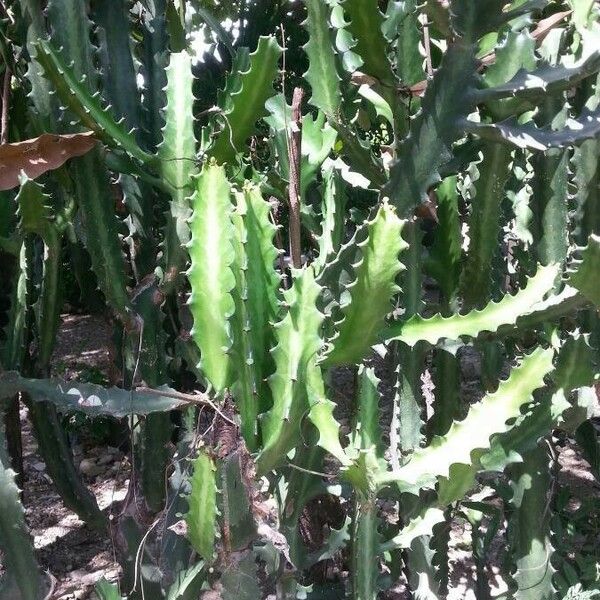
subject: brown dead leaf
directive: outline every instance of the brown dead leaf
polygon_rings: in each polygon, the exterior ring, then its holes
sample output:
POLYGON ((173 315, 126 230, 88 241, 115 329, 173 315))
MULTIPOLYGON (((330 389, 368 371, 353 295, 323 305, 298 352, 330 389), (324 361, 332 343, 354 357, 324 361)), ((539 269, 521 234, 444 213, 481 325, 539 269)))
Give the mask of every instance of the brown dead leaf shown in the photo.
POLYGON ((64 164, 68 159, 84 155, 94 147, 97 140, 93 137, 94 133, 90 132, 60 135, 54 134, 43 134, 36 138, 16 143, 0 144, 0 190, 7 190, 19 185, 19 177, 23 171, 29 178, 34 179, 48 171, 56 169, 64 164))
POLYGON ((550 31, 559 25, 559 23, 572 13, 571 9, 563 12, 556 13, 544 19, 540 20, 537 26, 532 33, 532 36, 539 45, 543 41, 550 31))

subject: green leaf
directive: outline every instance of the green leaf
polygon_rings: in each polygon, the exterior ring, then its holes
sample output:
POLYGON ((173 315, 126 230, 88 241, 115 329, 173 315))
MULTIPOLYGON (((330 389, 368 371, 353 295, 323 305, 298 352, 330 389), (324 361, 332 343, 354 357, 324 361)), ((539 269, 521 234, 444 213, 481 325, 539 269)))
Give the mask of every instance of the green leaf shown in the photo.
POLYGON ((265 114, 265 103, 270 96, 274 95, 273 84, 277 76, 278 63, 282 52, 274 36, 260 37, 256 51, 250 55, 250 64, 248 70, 239 74, 235 88, 231 90, 223 109, 224 128, 218 136, 208 154, 221 164, 233 161, 237 153, 243 151, 247 140, 255 131, 256 122, 265 114))
POLYGON ((521 407, 531 402, 533 392, 544 385, 544 378, 552 370, 553 351, 539 348, 524 358, 520 365, 513 369, 508 379, 501 382, 497 391, 486 395, 482 401, 472 406, 464 420, 453 424, 446 436, 435 437, 427 447, 415 451, 408 462, 397 470, 379 474, 375 480, 379 488, 394 482, 401 491, 417 493, 419 489, 434 486, 438 477, 448 477, 454 464, 470 466, 490 445, 491 436, 508 430, 511 426, 506 422, 519 416, 521 407))
POLYGON ((333 40, 330 28, 330 10, 326 2, 319 0, 305 0, 305 5, 307 9, 307 18, 304 24, 310 38, 304 48, 309 60, 309 67, 304 77, 312 88, 311 104, 324 112, 327 117, 334 117, 338 112, 341 102, 340 78, 337 71, 333 40))
POLYGON ((392 298, 397 289, 396 278, 402 267, 398 257, 401 251, 407 247, 401 236, 402 228, 404 224, 398 217, 394 208, 385 202, 367 226, 368 236, 360 246, 360 260, 354 267, 355 280, 348 286, 348 300, 342 304, 343 320, 338 325, 338 335, 331 340, 332 347, 325 359, 327 365, 350 363, 359 361, 376 341, 385 318, 390 311, 392 298))
POLYGON ((199 455, 193 462, 193 473, 191 479, 191 491, 187 499, 189 508, 185 516, 187 527, 187 537, 194 548, 203 559, 208 562, 212 561, 215 550, 216 520, 216 497, 217 493, 216 482, 216 470, 213 459, 201 450, 199 455))
POLYGON ((108 388, 95 384, 57 379, 27 379, 12 371, 0 374, 0 398, 7 398, 21 391, 28 393, 34 402, 50 402, 63 412, 81 412, 91 416, 109 415, 118 418, 131 415, 146 415, 157 412, 164 412, 185 406, 188 402, 168 395, 172 390, 164 389, 165 395, 161 395, 160 390, 153 392, 129 390, 114 387, 108 388))
POLYGON ((376 92, 373 88, 366 84, 362 84, 358 89, 358 94, 367 101, 368 101, 375 110, 377 117, 381 117, 387 120, 388 124, 393 127, 394 125, 394 116, 390 106, 383 96, 376 92))
POLYGON ((201 369, 217 393, 222 393, 231 381, 231 359, 227 353, 232 343, 228 321, 235 309, 232 291, 236 285, 232 268, 235 258, 233 243, 235 231, 231 222, 232 207, 230 185, 226 177, 224 168, 211 163, 206 165, 196 181, 196 190, 191 200, 193 212, 190 222, 191 238, 188 248, 192 265, 187 274, 191 288, 189 303, 194 322, 191 335, 201 352, 201 369))
POLYGON ((282 320, 275 325, 277 344, 272 352, 275 365, 275 372, 269 379, 273 402, 271 410, 262 416, 261 425, 263 448, 257 459, 257 469, 259 473, 264 474, 283 462, 288 452, 295 447, 301 435, 301 425, 311 406, 306 382, 315 366, 316 357, 322 346, 322 342, 319 334, 323 316, 316 307, 316 302, 322 289, 315 280, 314 270, 310 267, 300 271, 294 271, 294 279, 291 288, 284 293, 284 302, 287 310, 282 320))
POLYGON ((508 294, 497 303, 491 302, 481 310, 475 310, 466 314, 457 314, 447 317, 438 314, 430 318, 426 318, 416 315, 406 321, 390 325, 381 337, 386 340, 397 339, 411 346, 421 341, 425 341, 431 344, 435 344, 442 339, 457 340, 464 336, 469 337, 476 337, 483 331, 493 332, 504 325, 517 323, 517 318, 533 313, 544 299, 545 295, 553 289, 557 277, 560 271, 560 265, 540 266, 535 276, 531 278, 525 288, 513 295, 508 294))
POLYGON ((153 157, 139 147, 133 135, 114 119, 110 111, 103 106, 98 95, 93 95, 84 82, 79 80, 71 67, 65 64, 49 42, 40 39, 36 45, 36 59, 42 67, 46 76, 53 84, 60 98, 80 120, 81 124, 95 132, 107 145, 120 148, 130 155, 143 163, 149 163, 153 161, 153 157))

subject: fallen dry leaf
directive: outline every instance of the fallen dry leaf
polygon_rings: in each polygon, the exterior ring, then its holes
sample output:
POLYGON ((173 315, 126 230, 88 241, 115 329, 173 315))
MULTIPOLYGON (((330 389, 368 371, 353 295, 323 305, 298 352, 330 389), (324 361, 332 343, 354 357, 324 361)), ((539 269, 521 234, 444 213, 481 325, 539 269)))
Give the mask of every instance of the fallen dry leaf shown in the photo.
POLYGON ((54 134, 43 134, 36 138, 16 143, 0 144, 0 190, 7 190, 19 185, 19 177, 23 171, 29 178, 34 179, 48 171, 56 169, 64 164, 68 159, 84 155, 94 147, 97 140, 93 137, 94 133, 90 132, 60 135, 54 134))

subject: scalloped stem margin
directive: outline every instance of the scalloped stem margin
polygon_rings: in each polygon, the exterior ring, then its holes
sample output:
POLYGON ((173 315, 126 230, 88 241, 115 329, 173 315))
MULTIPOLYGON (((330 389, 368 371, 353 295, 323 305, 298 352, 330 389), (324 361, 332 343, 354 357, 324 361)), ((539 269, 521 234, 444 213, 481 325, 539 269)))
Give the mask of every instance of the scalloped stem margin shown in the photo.
POLYGON ((228 352, 233 341, 228 321, 235 309, 232 291, 235 286, 235 278, 232 270, 235 259, 233 243, 235 232, 231 219, 233 208, 231 197, 231 188, 223 168, 213 163, 205 166, 197 181, 196 191, 192 197, 193 214, 190 222, 191 240, 188 246, 192 266, 187 273, 192 292, 188 300, 194 323, 191 335, 201 352, 201 369, 218 394, 230 384, 232 366, 228 352))
POLYGON ((530 279, 526 287, 513 296, 508 294, 498 303, 489 303, 484 309, 472 311, 464 315, 458 314, 446 318, 439 314, 427 319, 416 315, 407 321, 391 325, 382 337, 385 341, 398 340, 403 342, 410 346, 414 346, 420 341, 436 344, 443 339, 457 340, 463 336, 474 337, 485 331, 494 332, 504 325, 515 324, 518 318, 526 315, 534 311, 536 306, 543 301, 545 295, 552 290, 561 267, 556 264, 541 266, 534 277, 530 279))
POLYGON ((380 474, 375 477, 376 487, 381 488, 392 483, 398 484, 400 491, 415 493, 425 487, 433 487, 438 477, 448 477, 452 464, 471 464, 475 459, 473 453, 490 447, 490 436, 506 431, 509 427, 506 422, 519 416, 521 407, 530 401, 534 391, 544 385, 544 378, 552 369, 554 350, 539 348, 524 358, 520 365, 512 370, 509 378, 502 382, 495 393, 487 394, 482 401, 473 406, 464 420, 453 424, 447 435, 434 438, 429 446, 414 453, 410 461, 400 469, 380 474))

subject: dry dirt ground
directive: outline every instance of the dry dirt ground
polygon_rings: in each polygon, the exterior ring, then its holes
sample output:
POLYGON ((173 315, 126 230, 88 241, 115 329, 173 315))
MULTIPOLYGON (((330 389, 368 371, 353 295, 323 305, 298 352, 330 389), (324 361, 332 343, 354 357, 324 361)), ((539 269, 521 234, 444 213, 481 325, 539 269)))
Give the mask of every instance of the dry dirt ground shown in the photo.
MULTIPOLYGON (((94 597, 92 590, 96 581, 103 577, 115 582, 119 574, 112 541, 92 531, 70 511, 64 507, 45 471, 44 462, 38 454, 36 445, 23 410, 25 483, 24 488, 24 501, 27 519, 31 530, 40 563, 55 579, 54 599, 69 600, 94 597)), ((64 315, 54 359, 54 373, 67 378, 83 377, 92 378, 110 371, 110 328, 100 317, 83 315, 64 315)), ((129 458, 116 448, 108 446, 97 446, 87 440, 74 437, 74 451, 87 483, 96 496, 101 508, 109 514, 116 514, 127 489, 130 466, 129 458)), ((470 529, 464 521, 456 521, 451 532, 451 588, 449 600, 477 600, 472 588, 474 568, 470 555, 470 529)), ((587 465, 575 448, 568 444, 560 450, 561 478, 575 489, 581 497, 588 495, 600 496, 600 491, 587 465)), ((504 582, 497 576, 498 568, 493 566, 490 578, 493 592, 500 593, 506 590, 504 582)), ((399 585, 394 592, 385 597, 400 600, 409 598, 399 585)))
MULTIPOLYGON (((40 564, 55 578, 54 598, 64 600, 88 598, 96 581, 102 577, 115 581, 120 571, 115 559, 113 544, 107 537, 92 530, 63 505, 46 472, 43 460, 37 453, 37 447, 24 411, 22 411, 25 480, 24 487, 24 506, 40 564)), ((85 315, 63 315, 53 360, 54 374, 69 379, 81 377, 92 379, 110 371, 110 327, 101 317, 85 315)), ((73 435, 73 451, 86 482, 97 498, 100 508, 108 514, 116 513, 127 489, 130 467, 129 458, 115 447, 94 445, 88 440, 73 435)))

